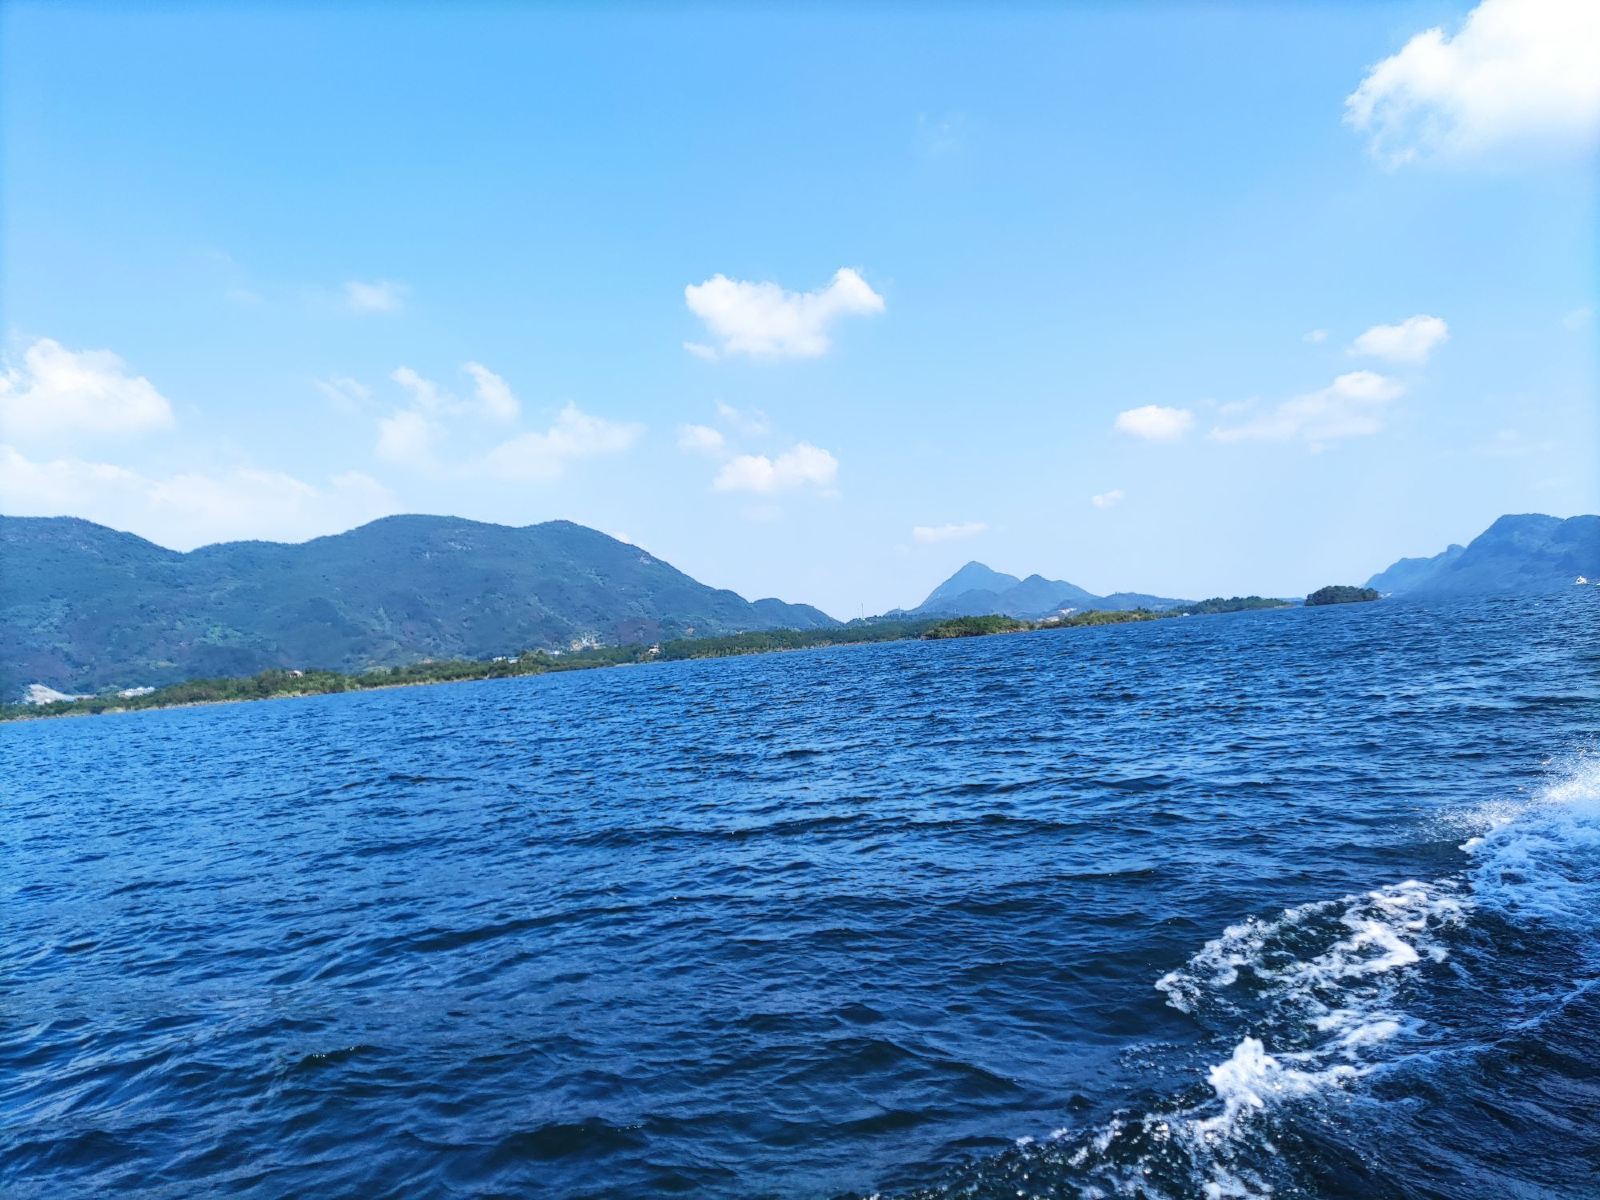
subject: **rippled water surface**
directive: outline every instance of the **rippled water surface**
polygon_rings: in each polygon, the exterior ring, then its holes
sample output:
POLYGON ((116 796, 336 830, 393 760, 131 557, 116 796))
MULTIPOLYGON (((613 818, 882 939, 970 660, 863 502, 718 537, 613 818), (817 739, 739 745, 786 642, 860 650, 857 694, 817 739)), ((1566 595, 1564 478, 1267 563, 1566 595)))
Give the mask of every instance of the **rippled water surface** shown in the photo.
POLYGON ((1596 1197, 1600 1165, 1600 589, 1545 599, 1265 612, 947 642, 886 645, 0 727, 0 1191, 9 1196, 1013 1196, 1596 1197))

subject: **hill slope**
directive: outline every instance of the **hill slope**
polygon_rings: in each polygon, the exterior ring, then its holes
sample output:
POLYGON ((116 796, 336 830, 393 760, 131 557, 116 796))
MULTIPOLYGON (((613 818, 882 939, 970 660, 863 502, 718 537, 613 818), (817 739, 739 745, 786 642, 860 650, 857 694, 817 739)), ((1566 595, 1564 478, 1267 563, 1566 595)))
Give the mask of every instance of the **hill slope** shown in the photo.
POLYGON ((1432 559, 1403 559, 1371 579, 1367 585, 1387 592, 1421 597, 1484 594, 1516 595, 1544 593, 1570 586, 1578 575, 1593 579, 1600 574, 1600 516, 1586 515, 1565 519, 1539 514, 1503 515, 1464 548, 1454 546, 1432 559))
POLYGON ((488 657, 534 647, 558 648, 583 637, 619 642, 775 628, 813 628, 837 624, 815 608, 766 599, 753 604, 733 592, 709 588, 642 550, 565 520, 515 528, 444 517, 398 516, 301 544, 242 542, 206 546, 185 555, 77 518, 0 518, 0 696, 10 698, 35 681, 67 691, 164 683, 205 675, 250 673, 270 667, 325 667, 351 670, 445 656, 488 657))
POLYGON ((1383 571, 1372 576, 1365 585, 1386 595, 1407 593, 1428 579, 1433 573, 1456 559, 1465 551, 1465 547, 1458 544, 1451 544, 1446 550, 1434 556, 1402 558, 1383 571))

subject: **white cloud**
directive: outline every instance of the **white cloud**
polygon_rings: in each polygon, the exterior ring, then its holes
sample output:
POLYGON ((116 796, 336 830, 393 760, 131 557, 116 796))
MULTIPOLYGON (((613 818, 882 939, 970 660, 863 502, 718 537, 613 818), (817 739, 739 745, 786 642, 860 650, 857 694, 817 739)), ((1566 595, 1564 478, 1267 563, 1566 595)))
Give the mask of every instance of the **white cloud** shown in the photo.
POLYGON ((172 548, 185 549, 217 541, 256 538, 292 541, 337 532, 398 510, 393 496, 380 483, 361 473, 344 473, 318 486, 280 472, 241 467, 217 472, 188 472, 158 478, 115 465, 69 458, 35 462, 11 446, 0 445, 0 509, 16 515, 74 515, 135 533, 172 548))
POLYGON ((353 280, 343 284, 344 307, 353 312, 366 314, 399 312, 402 308, 410 289, 403 284, 386 280, 378 280, 368 282, 353 280))
POLYGON ((461 417, 499 425, 516 421, 522 407, 504 379, 479 362, 466 362, 461 369, 475 381, 473 397, 460 398, 407 366, 397 368, 390 377, 410 394, 410 404, 379 420, 375 455, 390 462, 447 474, 482 472, 504 479, 549 481, 561 477, 567 464, 576 459, 623 452, 632 447, 643 433, 643 426, 592 416, 568 402, 547 430, 521 433, 483 451, 482 429, 461 428, 461 417), (463 435, 475 450, 459 451, 447 459, 439 454, 446 441, 463 435))
POLYGON ((912 529, 912 540, 920 544, 933 544, 979 536, 988 530, 988 525, 978 520, 937 526, 917 526, 912 529))
POLYGON ((1090 503, 1097 509, 1108 509, 1120 503, 1124 499, 1125 493, 1119 489, 1113 489, 1104 493, 1093 495, 1090 503))
POLYGON ((1578 330, 1587 326, 1593 318, 1593 307, 1585 306, 1574 309, 1565 314, 1562 320, 1563 326, 1569 330, 1578 330))
POLYGON ((697 357, 707 361, 713 361, 717 359, 718 355, 714 347, 698 342, 686 341, 682 343, 684 350, 697 357))
POLYGON ((466 362, 462 369, 474 378, 476 396, 481 414, 491 420, 506 422, 515 420, 520 413, 520 406, 505 380, 478 362, 466 362))
POLYGON ((705 425, 689 424, 680 427, 677 447, 687 452, 711 455, 719 455, 726 449, 726 439, 719 430, 705 425))
POLYGON ((378 419, 379 436, 374 451, 377 457, 392 463, 409 466, 427 466, 433 463, 435 452, 445 435, 444 427, 418 410, 406 409, 378 419))
POLYGON ((50 338, 40 338, 25 349, 21 366, 8 364, 0 371, 0 434, 22 440, 73 435, 113 435, 133 433, 174 424, 172 406, 145 377, 130 374, 121 358, 107 350, 72 351, 50 338))
POLYGON ((320 393, 334 405, 344 411, 359 411, 371 398, 372 394, 370 388, 353 378, 340 376, 313 380, 313 384, 320 393))
POLYGON ((437 384, 423 377, 412 368, 402 365, 390 374, 391 379, 411 394, 413 402, 419 410, 427 412, 439 412, 445 405, 443 396, 437 384))
POLYGON ((490 451, 484 460, 487 469, 502 478, 539 481, 549 481, 560 477, 569 462, 579 459, 622 453, 632 448, 643 434, 643 426, 633 423, 617 422, 585 413, 569 402, 547 431, 522 434, 502 443, 490 451))
POLYGON ((685 299, 690 310, 701 319, 719 344, 715 349, 700 343, 685 343, 685 348, 703 357, 742 354, 757 357, 817 357, 830 349, 829 328, 840 318, 853 315, 869 315, 884 312, 885 302, 854 269, 840 268, 825 288, 805 293, 789 292, 775 283, 738 281, 719 274, 701 284, 685 287, 685 299))
POLYGON ((1419 314, 1407 318, 1398 324, 1373 326, 1358 336, 1349 348, 1349 353, 1380 358, 1390 362, 1422 364, 1426 361, 1434 349, 1449 339, 1448 324, 1441 318, 1419 314))
POLYGON ((504 379, 479 362, 465 362, 461 369, 474 380, 474 396, 470 399, 460 398, 407 366, 402 365, 391 373, 391 379, 410 394, 413 408, 417 411, 428 415, 473 416, 500 423, 514 421, 520 412, 520 404, 504 379))
POLYGON ((1194 417, 1190 410, 1154 405, 1147 405, 1121 412, 1115 420, 1114 429, 1131 436, 1154 441, 1173 441, 1182 438, 1193 425, 1194 417))
POLYGON ((1368 136, 1369 151, 1392 166, 1431 156, 1462 158, 1514 147, 1587 146, 1600 128, 1600 6, 1592 0, 1482 0, 1453 36, 1436 27, 1413 36, 1399 52, 1375 65, 1345 102, 1345 122, 1368 136))
POLYGON ((1324 342, 1329 335, 1328 329, 1318 328, 1309 331, 1305 334, 1303 340, 1309 343, 1316 344, 1324 342))
POLYGON ((742 410, 719 400, 716 404, 718 416, 724 425, 743 436, 759 437, 771 432, 771 423, 766 413, 756 409, 742 410))
POLYGON ((789 490, 808 485, 823 489, 829 489, 837 477, 839 463, 830 452, 801 441, 774 459, 763 455, 740 455, 728 461, 715 477, 713 488, 718 491, 766 494, 789 490))
POLYGON ((1215 440, 1227 442, 1250 440, 1273 441, 1303 440, 1318 446, 1338 439, 1375 434, 1382 430, 1386 405, 1404 393, 1404 386, 1391 378, 1368 371, 1355 371, 1338 376, 1329 387, 1293 398, 1276 406, 1272 411, 1237 425, 1215 428, 1210 435, 1215 440))
POLYGON ((409 394, 411 405, 378 419, 379 436, 374 453, 388 462, 415 467, 434 467, 436 453, 448 436, 455 418, 470 417, 497 424, 513 423, 520 413, 520 404, 504 379, 479 362, 466 362, 461 369, 474 380, 474 395, 470 398, 459 397, 403 364, 391 373, 391 379, 409 394))

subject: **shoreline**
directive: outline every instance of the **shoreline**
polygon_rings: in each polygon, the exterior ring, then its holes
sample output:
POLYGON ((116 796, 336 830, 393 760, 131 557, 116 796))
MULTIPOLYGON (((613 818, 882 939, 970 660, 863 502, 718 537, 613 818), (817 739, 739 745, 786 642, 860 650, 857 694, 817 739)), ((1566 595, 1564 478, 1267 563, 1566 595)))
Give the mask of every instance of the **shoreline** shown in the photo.
POLYGON ((1188 616, 1292 607, 1253 598, 1233 598, 1231 607, 1215 607, 1217 600, 1173 610, 1091 610, 1057 620, 1033 621, 1001 616, 940 618, 867 624, 823 630, 776 630, 672 641, 649 646, 599 647, 559 655, 537 650, 506 660, 437 660, 354 673, 313 669, 300 672, 278 667, 250 676, 198 679, 166 685, 140 697, 97 696, 37 704, 0 704, 0 724, 70 717, 88 717, 434 685, 529 677, 569 672, 895 642, 932 641, 1137 623, 1188 616))

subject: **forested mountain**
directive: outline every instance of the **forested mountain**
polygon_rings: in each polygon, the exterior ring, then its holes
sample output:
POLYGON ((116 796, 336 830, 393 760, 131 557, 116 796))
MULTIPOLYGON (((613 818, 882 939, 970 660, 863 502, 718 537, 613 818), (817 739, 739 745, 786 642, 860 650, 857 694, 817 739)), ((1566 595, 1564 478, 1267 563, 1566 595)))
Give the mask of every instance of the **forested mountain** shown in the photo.
POLYGON ((306 543, 228 542, 183 553, 80 519, 0 517, 0 695, 12 700, 27 684, 40 683, 69 692, 159 684, 198 676, 251 673, 270 667, 324 667, 352 670, 437 656, 490 657, 530 648, 560 648, 583 639, 630 642, 775 628, 816 628, 837 623, 815 608, 768 599, 751 603, 733 592, 708 587, 639 548, 572 522, 556 521, 518 528, 436 516, 396 516, 306 543))
POLYGON ((1431 559, 1403 559, 1368 580, 1368 585, 1384 593, 1422 597, 1481 594, 1536 594, 1571 586, 1580 575, 1593 581, 1600 573, 1600 516, 1586 515, 1565 519, 1539 514, 1504 515, 1465 547, 1453 546, 1431 559))

